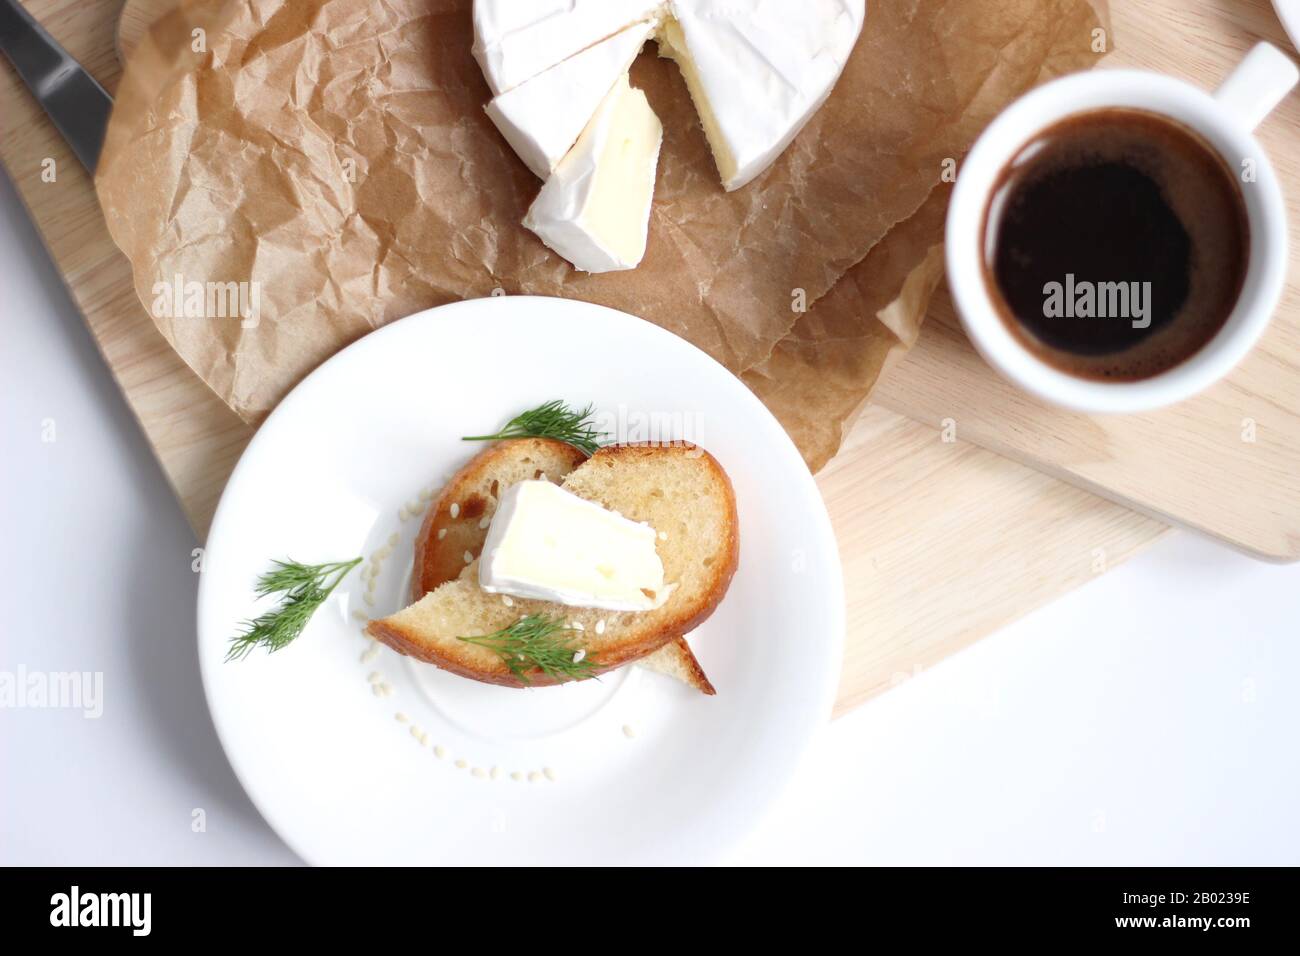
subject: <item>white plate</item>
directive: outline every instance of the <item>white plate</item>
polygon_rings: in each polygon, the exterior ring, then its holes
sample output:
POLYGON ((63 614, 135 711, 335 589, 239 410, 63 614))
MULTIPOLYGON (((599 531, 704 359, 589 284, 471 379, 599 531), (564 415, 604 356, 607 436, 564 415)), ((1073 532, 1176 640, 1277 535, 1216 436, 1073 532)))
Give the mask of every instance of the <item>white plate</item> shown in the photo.
POLYGON ((842 574, 830 524, 815 484, 785 432, 749 390, 703 352, 655 326, 607 308, 561 299, 505 297, 469 301, 422 313, 378 330, 326 362, 287 397, 259 430, 229 481, 208 538, 198 604, 199 651, 204 685, 216 727, 235 772, 267 821, 298 854, 315 864, 683 863, 711 860, 750 829, 790 776, 814 729, 828 718, 837 684, 844 626, 842 574), (398 609, 406 591, 418 518, 398 514, 481 449, 459 437, 493 430, 520 411, 553 398, 594 405, 632 431, 619 438, 689 438, 711 451, 728 471, 736 489, 741 533, 740 567, 725 601, 689 641, 719 693, 712 699, 658 674, 630 667, 595 682, 525 690, 497 688, 461 679, 383 649, 372 660, 354 610, 377 617, 398 609), (252 583, 274 558, 314 562, 371 555, 397 534, 369 607, 359 569, 347 578, 294 645, 272 656, 258 650, 242 662, 223 663, 230 635, 265 606, 253 601, 252 583), (371 674, 379 674, 395 693, 383 698, 372 691, 371 674), (661 434, 637 435, 654 414, 661 434), (429 736, 422 745, 398 714, 429 736))

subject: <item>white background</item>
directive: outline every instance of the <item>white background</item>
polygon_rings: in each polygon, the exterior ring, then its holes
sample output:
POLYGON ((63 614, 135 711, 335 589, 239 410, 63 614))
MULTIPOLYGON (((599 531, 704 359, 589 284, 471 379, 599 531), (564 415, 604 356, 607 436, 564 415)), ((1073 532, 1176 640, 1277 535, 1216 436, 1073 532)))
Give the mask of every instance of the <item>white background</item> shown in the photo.
MULTIPOLYGON (((734 856, 742 863, 1300 864, 1300 567, 1262 565, 1187 534, 1176 534, 1129 563, 861 707, 825 729, 780 806, 734 856)), ((260 819, 229 769, 207 715, 198 674, 194 634, 194 536, 7 180, 0 174, 0 516, 1 670, 102 671, 105 709, 98 721, 64 710, 0 709, 0 864, 286 864, 298 861, 260 819), (190 829, 194 809, 206 811, 206 833, 190 829), (51 419, 56 441, 41 441, 51 419)))

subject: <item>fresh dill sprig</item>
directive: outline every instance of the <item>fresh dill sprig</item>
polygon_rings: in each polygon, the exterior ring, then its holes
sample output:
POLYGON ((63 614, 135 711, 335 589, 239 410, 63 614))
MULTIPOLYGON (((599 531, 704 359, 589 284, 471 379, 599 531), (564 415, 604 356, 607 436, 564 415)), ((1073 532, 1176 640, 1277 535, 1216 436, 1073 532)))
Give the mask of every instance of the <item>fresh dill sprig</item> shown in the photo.
POLYGON ((494 434, 462 437, 466 441, 492 441, 512 438, 533 437, 551 438, 570 444, 590 456, 601 448, 605 436, 596 429, 590 420, 594 410, 591 404, 580 410, 575 410, 561 400, 553 400, 520 414, 508 422, 500 431, 494 434))
POLYGON ((274 562, 272 569, 259 578, 254 592, 260 597, 280 593, 284 595, 277 607, 243 623, 241 632, 233 637, 225 659, 229 661, 243 659, 256 647, 261 646, 272 652, 282 649, 299 636, 314 613, 329 596, 338 584, 363 558, 358 557, 349 561, 306 565, 291 560, 274 562))
POLYGON ((526 673, 535 668, 553 680, 581 680, 596 676, 597 662, 575 643, 577 631, 566 624, 562 619, 542 614, 533 614, 521 618, 509 627, 487 635, 462 637, 457 640, 494 650, 516 678, 525 684, 531 683, 526 673))

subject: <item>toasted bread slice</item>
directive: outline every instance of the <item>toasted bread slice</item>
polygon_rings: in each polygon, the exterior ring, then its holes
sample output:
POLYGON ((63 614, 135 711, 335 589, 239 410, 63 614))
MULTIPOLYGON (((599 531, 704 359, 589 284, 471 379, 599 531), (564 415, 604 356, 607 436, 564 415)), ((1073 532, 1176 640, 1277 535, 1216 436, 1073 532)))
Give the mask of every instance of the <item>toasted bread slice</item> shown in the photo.
MULTIPOLYGON (((664 566, 666 582, 674 587, 658 609, 632 613, 568 607, 548 602, 487 594, 477 584, 477 559, 454 580, 447 581, 403 611, 367 625, 367 633, 402 653, 470 678, 506 686, 538 685, 557 682, 536 670, 517 678, 494 651, 458 639, 501 631, 528 614, 558 615, 581 631, 584 651, 600 673, 647 656, 707 619, 726 592, 738 561, 738 527, 734 495, 729 479, 714 457, 693 445, 623 445, 603 448, 563 480, 563 488, 638 521, 646 521, 660 532, 657 549, 664 566)), ((450 519, 452 503, 446 502, 446 516, 450 519)), ((433 520, 445 504, 440 498, 433 520)))
MULTIPOLYGON (((542 438, 524 438, 501 441, 487 448, 455 474, 430 506, 416 541, 410 601, 414 602, 444 583, 459 578, 468 566, 464 555, 479 558, 499 497, 509 486, 524 480, 545 478, 557 484, 588 459, 585 453, 564 442, 542 438), (451 505, 456 504, 456 517, 451 515, 451 505)), ((716 693, 685 639, 679 636, 656 651, 637 661, 637 665, 676 678, 709 696, 716 693)))

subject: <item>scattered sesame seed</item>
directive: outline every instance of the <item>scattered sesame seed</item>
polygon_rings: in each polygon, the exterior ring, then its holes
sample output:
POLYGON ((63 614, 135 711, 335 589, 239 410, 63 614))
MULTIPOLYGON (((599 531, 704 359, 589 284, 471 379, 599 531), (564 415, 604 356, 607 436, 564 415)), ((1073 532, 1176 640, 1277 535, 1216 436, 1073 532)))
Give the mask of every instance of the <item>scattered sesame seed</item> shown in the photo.
POLYGON ((502 595, 503 604, 507 607, 514 607, 514 602, 511 596, 507 595, 502 595))
POLYGON ((458 518, 460 513, 460 507, 459 503, 452 503, 449 510, 450 517, 454 519, 458 518))
POLYGON ((437 745, 433 748, 435 756, 439 759, 445 759, 446 755, 446 750, 444 746, 440 745, 437 745))
POLYGON ((622 732, 625 737, 630 739, 636 737, 636 730, 630 725, 625 724, 622 728, 622 732))
POLYGON ((424 508, 424 505, 420 500, 412 500, 407 506, 408 511, 413 515, 417 515, 423 512, 424 508))
POLYGON ((513 781, 520 782, 524 779, 524 775, 519 771, 514 771, 510 773, 510 777, 513 781))
POLYGON ((579 631, 585 631, 585 626, 579 621, 572 621, 569 626, 573 629, 579 631))
POLYGON ((363 594, 363 599, 368 607, 374 607, 375 603, 372 591, 368 591, 363 594))
POLYGON ((438 540, 442 540, 446 536, 447 532, 447 528, 442 528, 438 530, 437 536, 438 540))
POLYGON ((370 645, 366 650, 361 653, 360 660, 361 663, 369 663, 379 654, 380 646, 376 641, 370 645))
POLYGON ((373 577, 368 580, 366 590, 366 594, 373 598, 373 596, 377 586, 377 578, 373 577))
POLYGON ((605 633, 606 627, 606 619, 602 619, 598 621, 595 627, 595 632, 597 635, 601 635, 605 633))
POLYGON ((668 535, 666 531, 659 531, 658 536, 659 540, 664 540, 665 542, 668 538, 668 535))
POLYGON ((498 779, 500 775, 500 767, 494 766, 490 769, 489 774, 490 778, 494 780, 498 779))
POLYGON ((487 775, 486 771, 480 767, 475 767, 470 771, 473 777, 481 779, 485 779, 487 775))
POLYGON ((543 771, 544 776, 550 781, 554 782, 557 778, 557 775, 554 769, 550 767, 545 767, 543 771))
POLYGON ((410 516, 405 506, 402 506, 399 510, 398 514, 400 522, 405 522, 410 516))
POLYGON ((531 771, 528 775, 528 781, 531 783, 535 783, 542 779, 542 775, 536 771, 531 771))
POLYGON ((424 733, 417 725, 412 725, 410 728, 410 732, 411 736, 418 740, 421 738, 424 733))
POLYGON ((377 683, 372 685, 372 693, 377 697, 381 697, 385 696, 383 689, 383 685, 377 683))
POLYGON ((432 493, 428 488, 420 490, 418 497, 421 502, 428 502, 432 497, 432 493))
POLYGON ((465 564, 470 564, 473 560, 473 554, 467 549, 463 554, 463 559, 465 564))
POLYGON ((368 679, 369 683, 374 684, 383 683, 383 677, 381 673, 375 670, 368 675, 368 679))
POLYGON ((478 527, 481 529, 487 529, 491 522, 491 518, 486 515, 480 519, 478 527))
POLYGON ((370 618, 358 609, 354 609, 352 612, 352 618, 362 623, 369 623, 370 618))
POLYGON ((573 656, 572 660, 574 664, 580 663, 586 656, 586 649, 578 649, 573 656))
POLYGON ((460 769, 464 769, 468 766, 468 762, 465 759, 461 758, 455 761, 455 766, 460 769))
POLYGON ((398 712, 394 715, 396 720, 400 723, 404 724, 408 724, 410 721, 409 717, 403 712, 398 712))

